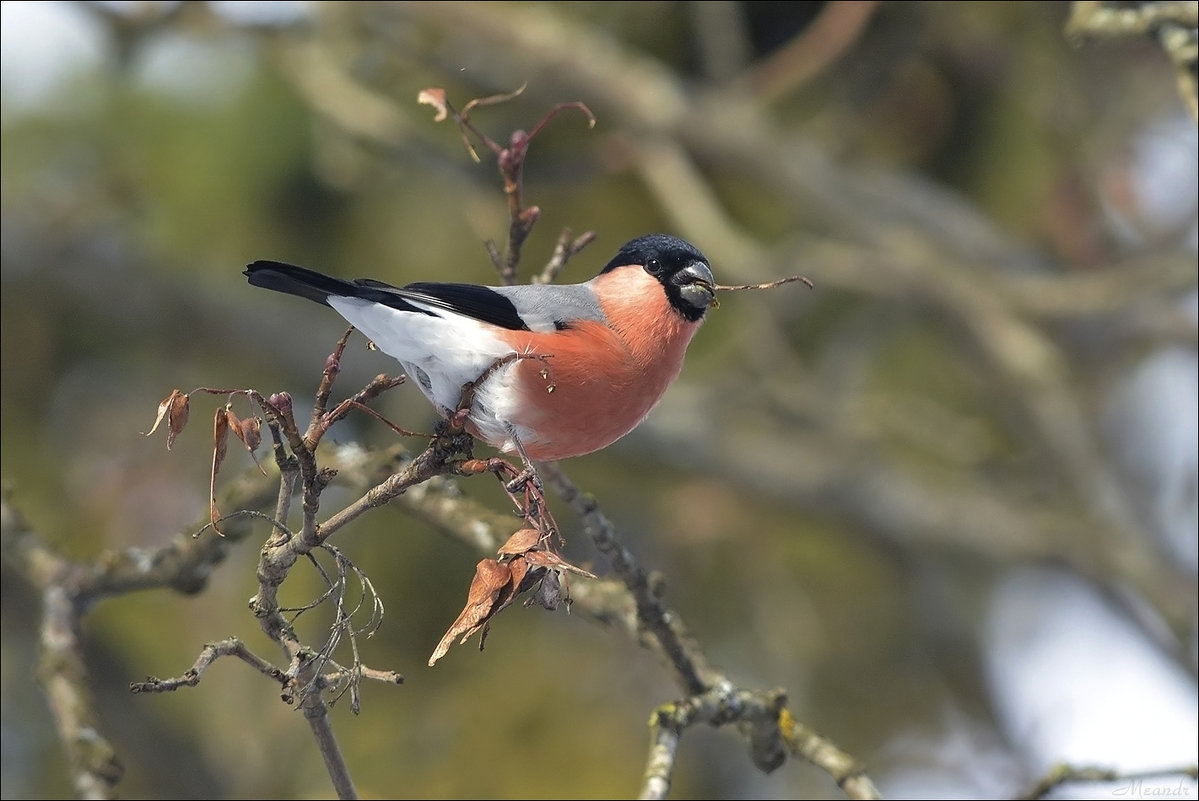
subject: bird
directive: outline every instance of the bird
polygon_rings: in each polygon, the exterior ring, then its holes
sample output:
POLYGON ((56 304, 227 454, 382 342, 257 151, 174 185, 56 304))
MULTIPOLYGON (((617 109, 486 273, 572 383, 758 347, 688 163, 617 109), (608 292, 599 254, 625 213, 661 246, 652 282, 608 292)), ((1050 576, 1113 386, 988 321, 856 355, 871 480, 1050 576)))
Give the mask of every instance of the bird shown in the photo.
POLYGON ((647 417, 682 370, 686 349, 715 302, 717 286, 708 260, 691 242, 657 232, 628 241, 595 277, 583 283, 494 286, 446 282, 417 282, 398 287, 370 278, 346 280, 278 261, 257 260, 244 270, 250 285, 297 296, 331 307, 384 353, 395 359, 444 419, 458 416, 469 433, 503 453, 519 455, 526 463, 562 460, 599 451, 629 433, 647 417))

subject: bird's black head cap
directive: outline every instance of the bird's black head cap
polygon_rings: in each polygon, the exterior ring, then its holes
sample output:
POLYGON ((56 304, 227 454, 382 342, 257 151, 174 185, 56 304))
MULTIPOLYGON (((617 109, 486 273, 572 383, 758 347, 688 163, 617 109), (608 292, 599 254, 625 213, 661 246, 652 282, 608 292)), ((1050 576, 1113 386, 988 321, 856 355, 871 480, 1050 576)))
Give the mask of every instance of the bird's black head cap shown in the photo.
POLYGON ((693 322, 700 320, 715 298, 714 279, 707 259, 694 245, 677 237, 665 234, 650 234, 630 241, 623 246, 617 254, 602 270, 601 274, 622 266, 640 265, 663 285, 672 307, 686 319, 693 322))

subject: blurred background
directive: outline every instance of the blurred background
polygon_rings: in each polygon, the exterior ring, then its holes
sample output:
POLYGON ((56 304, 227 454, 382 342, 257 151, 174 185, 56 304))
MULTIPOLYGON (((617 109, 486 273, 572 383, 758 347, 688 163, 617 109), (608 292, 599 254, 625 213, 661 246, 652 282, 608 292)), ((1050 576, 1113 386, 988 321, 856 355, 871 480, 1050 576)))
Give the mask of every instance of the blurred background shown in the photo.
MULTIPOLYGON (((126 548, 155 549, 198 530, 206 518, 211 415, 224 398, 194 398, 191 423, 169 452, 148 431, 158 402, 177 386, 289 390, 302 410, 344 322, 326 309, 248 287, 240 271, 255 258, 288 260, 347 277, 496 282, 483 242, 505 243, 508 216, 494 159, 472 162, 455 128, 415 101, 421 89, 444 86, 454 104, 527 86, 520 98, 474 112, 474 123, 501 144, 561 102, 583 101, 598 121, 565 111, 533 140, 524 197, 544 212, 524 250, 524 276, 541 270, 562 228, 599 234, 561 279, 585 281, 630 237, 665 230, 697 243, 723 283, 763 282, 802 272, 816 284, 727 295, 694 340, 683 375, 645 425, 613 447, 563 466, 599 503, 717 665, 742 687, 785 687, 795 716, 858 758, 886 797, 1013 797, 1059 762, 1137 772, 1195 764, 1197 748, 1196 128, 1166 53, 1151 36, 1073 42, 1066 34, 1070 3, 579 2, 575 3, 7 2, 2 3, 2 476, 14 506, 50 546, 85 564, 126 548)), ((403 672, 404 686, 365 685, 361 714, 335 706, 334 726, 363 797, 606 798, 635 795, 644 769, 649 711, 683 693, 657 659, 624 636, 577 615, 515 607, 498 616, 483 654, 471 641, 428 669, 428 654, 461 608, 478 554, 393 505, 359 518, 335 543, 371 576, 388 616, 362 652, 367 665, 403 672)), ((130 681, 184 673, 205 643, 236 634, 264 657, 276 656, 248 611, 261 536, 236 545, 197 595, 155 589, 102 601, 86 617, 87 665, 104 730, 125 768, 123 798, 331 797, 330 783, 300 712, 280 702, 276 686, 234 659, 218 662, 196 687, 165 695, 130 695, 130 681)), ((2 796, 59 798, 73 790, 36 668, 40 598, 8 559, 2 577, 2 796)), ((839 793, 826 774, 798 760, 762 776, 734 732, 699 728, 684 735, 673 798, 803 798, 839 793)), ((1173 776, 1073 788, 1082 797, 1196 796, 1195 781, 1173 776)), ((356 340, 343 361, 340 397, 396 365, 356 340)), ((432 413, 415 389, 400 386, 375 405, 400 426, 428 430, 432 413)), ((332 440, 390 448, 396 435, 363 414, 332 430, 332 440)), ((572 561, 606 569, 567 508, 558 511, 572 561)), ((510 506, 488 476, 462 489, 501 512, 510 506)), ((284 593, 300 604, 318 590, 299 568, 284 593)), ((222 480, 254 469, 244 451, 230 449, 222 480)), ((325 494, 324 515, 353 498, 335 487, 325 494)))

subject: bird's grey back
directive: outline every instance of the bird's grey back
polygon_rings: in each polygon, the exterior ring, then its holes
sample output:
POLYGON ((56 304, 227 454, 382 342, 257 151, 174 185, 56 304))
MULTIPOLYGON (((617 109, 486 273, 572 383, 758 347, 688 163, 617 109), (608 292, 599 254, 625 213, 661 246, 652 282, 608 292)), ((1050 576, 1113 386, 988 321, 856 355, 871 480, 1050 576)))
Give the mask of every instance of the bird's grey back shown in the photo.
POLYGON ((544 332, 561 329, 568 320, 586 320, 606 322, 606 318, 589 284, 555 285, 549 284, 495 287, 493 288, 509 300, 531 330, 544 332))

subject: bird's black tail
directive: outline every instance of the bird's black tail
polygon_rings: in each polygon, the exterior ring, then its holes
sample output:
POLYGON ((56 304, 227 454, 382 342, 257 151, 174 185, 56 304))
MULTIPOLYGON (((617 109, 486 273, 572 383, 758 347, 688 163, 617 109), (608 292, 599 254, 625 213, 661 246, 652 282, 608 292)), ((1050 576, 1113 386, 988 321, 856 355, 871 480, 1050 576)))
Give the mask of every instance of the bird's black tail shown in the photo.
POLYGON ((302 297, 327 306, 330 295, 352 297, 360 294, 360 288, 351 282, 322 274, 302 267, 275 261, 261 260, 249 264, 244 272, 251 285, 302 297))

